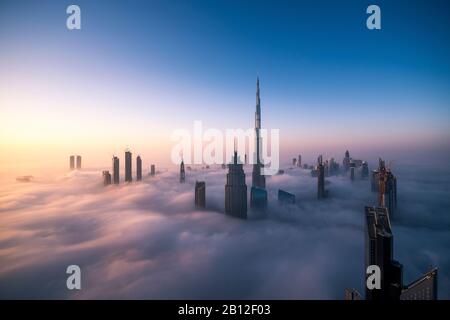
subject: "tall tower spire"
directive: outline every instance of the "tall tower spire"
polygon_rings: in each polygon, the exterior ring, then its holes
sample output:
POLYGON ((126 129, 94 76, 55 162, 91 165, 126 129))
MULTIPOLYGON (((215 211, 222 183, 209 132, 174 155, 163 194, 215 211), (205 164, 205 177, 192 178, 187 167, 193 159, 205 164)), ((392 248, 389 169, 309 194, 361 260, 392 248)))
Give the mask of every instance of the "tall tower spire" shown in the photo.
POLYGON ((256 88, 256 100, 255 123, 255 146, 256 144, 253 168, 252 177, 252 186, 260 188, 265 189, 265 177, 261 173, 262 162, 261 159, 261 139, 260 135, 261 123, 260 90, 259 83, 259 77, 257 77, 256 88))

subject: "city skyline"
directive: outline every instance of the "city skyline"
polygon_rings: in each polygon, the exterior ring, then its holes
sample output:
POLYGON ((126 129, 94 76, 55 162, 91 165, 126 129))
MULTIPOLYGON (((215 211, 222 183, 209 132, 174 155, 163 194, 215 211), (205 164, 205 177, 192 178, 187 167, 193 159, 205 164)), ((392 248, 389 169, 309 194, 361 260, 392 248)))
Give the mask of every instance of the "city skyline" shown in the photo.
POLYGON ((344 3, 328 0, 316 2, 191 1, 80 1, 82 25, 79 31, 66 26, 67 4, 51 0, 41 2, 4 0, 0 7, 0 112, 0 299, 345 299, 349 300, 450 299, 450 214, 450 59, 450 5, 445 2, 378 1, 383 16, 381 30, 368 30, 366 4, 356 0, 344 3), (71 289, 65 272, 68 264, 82 270, 82 289, 71 289), (216 146, 214 137, 202 134, 212 128, 223 138, 227 129, 244 131, 216 146), (380 268, 382 290, 374 291, 368 283, 370 267, 380 268), (184 129, 177 144, 175 136, 184 129), (220 160, 212 164, 204 158, 220 160))

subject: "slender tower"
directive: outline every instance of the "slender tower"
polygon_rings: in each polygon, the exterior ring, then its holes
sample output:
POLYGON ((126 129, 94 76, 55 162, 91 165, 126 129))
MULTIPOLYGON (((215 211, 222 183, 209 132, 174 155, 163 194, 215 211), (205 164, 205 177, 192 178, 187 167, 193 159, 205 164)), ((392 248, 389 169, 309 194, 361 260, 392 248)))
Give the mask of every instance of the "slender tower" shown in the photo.
POLYGON ((138 181, 142 180, 142 161, 140 156, 138 155, 136 159, 136 180, 138 181))
POLYGON ((131 151, 127 150, 126 149, 125 156, 125 181, 128 182, 132 182, 132 155, 131 151))
POLYGON ((119 171, 119 158, 117 156, 113 156, 112 165, 113 163, 113 183, 115 184, 119 184, 120 180, 119 171))
POLYGON ((261 175, 261 169, 263 165, 261 160, 261 151, 262 147, 260 134, 261 124, 261 116, 260 99, 259 78, 257 78, 256 99, 255 125, 256 153, 254 160, 252 176, 252 186, 255 187, 265 189, 265 176, 261 175))
POLYGON ((325 182, 324 175, 324 168, 322 159, 322 155, 321 154, 318 158, 318 163, 317 167, 318 173, 318 191, 317 196, 318 194, 318 199, 322 199, 326 197, 326 194, 324 186, 325 182))
POLYGON ((184 162, 182 159, 180 166, 180 183, 184 183, 185 181, 185 169, 184 162))

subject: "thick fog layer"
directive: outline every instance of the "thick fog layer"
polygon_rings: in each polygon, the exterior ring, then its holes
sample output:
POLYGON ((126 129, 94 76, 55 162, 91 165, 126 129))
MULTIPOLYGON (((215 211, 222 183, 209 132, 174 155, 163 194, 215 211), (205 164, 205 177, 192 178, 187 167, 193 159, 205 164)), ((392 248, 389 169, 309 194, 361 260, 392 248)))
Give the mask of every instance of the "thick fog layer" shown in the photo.
MULTIPOLYGON (((200 169, 186 172, 186 183, 180 185, 177 172, 167 171, 139 182, 103 187, 101 171, 75 171, 59 177, 45 179, 37 177, 29 183, 3 178, 0 189, 0 298, 71 298, 246 299, 343 299, 345 287, 353 287, 363 293, 364 265, 364 205, 375 205, 377 195, 371 192, 369 180, 350 181, 347 176, 328 177, 326 187, 329 191, 329 199, 317 201, 317 178, 312 178, 308 170, 285 168, 285 174, 268 178, 269 206, 265 218, 251 210, 247 221, 228 217, 224 213, 224 190, 226 170, 220 168, 200 169), (82 290, 69 291, 66 287, 66 267, 73 264, 81 266, 82 290), (194 210, 194 180, 206 180, 207 211, 194 210), (296 194, 296 205, 280 206, 277 200, 278 188, 296 194)), ((409 283, 434 266, 439 266, 439 298, 450 298, 450 177, 449 171, 416 167, 397 169, 399 211, 393 224, 396 257, 404 266, 404 281, 409 283)), ((250 192, 251 167, 247 167, 247 185, 250 192)))

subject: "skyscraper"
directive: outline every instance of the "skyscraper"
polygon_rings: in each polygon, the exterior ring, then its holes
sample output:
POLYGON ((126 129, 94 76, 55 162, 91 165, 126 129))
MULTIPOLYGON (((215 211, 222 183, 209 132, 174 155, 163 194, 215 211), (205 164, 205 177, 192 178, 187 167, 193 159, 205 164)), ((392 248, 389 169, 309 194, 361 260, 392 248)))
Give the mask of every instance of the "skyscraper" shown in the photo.
POLYGON ((394 219, 397 203, 397 182, 396 178, 389 169, 385 167, 385 163, 380 157, 379 161, 378 176, 378 206, 387 208, 391 219, 394 219))
POLYGON ((105 186, 110 185, 111 183, 111 175, 109 171, 106 170, 102 172, 103 178, 104 187, 105 186))
POLYGON ((260 99, 259 78, 257 78, 256 99, 255 125, 255 135, 256 153, 254 156, 254 160, 252 176, 252 186, 260 188, 265 189, 265 176, 261 174, 261 169, 263 166, 261 157, 262 147, 262 143, 260 135, 261 123, 261 116, 260 99))
POLYGON ((353 182, 355 178, 355 167, 350 167, 350 178, 353 182))
POLYGON ((400 298, 402 300, 438 300, 438 268, 433 268, 418 279, 403 288, 400 298))
POLYGON ((234 151, 233 163, 228 165, 229 171, 227 174, 227 180, 225 188, 225 210, 226 214, 243 219, 247 219, 247 187, 245 183, 245 174, 243 170, 243 165, 238 160, 237 151, 234 151))
POLYGON ((75 159, 74 155, 71 155, 70 158, 70 169, 73 170, 75 169, 75 159))
POLYGON ((298 155, 298 159, 297 164, 298 167, 302 167, 302 160, 301 155, 298 155))
POLYGON ((151 176, 155 176, 155 166, 153 163, 151 166, 150 174, 151 176))
POLYGON ((297 158, 293 158, 292 160, 292 164, 295 168, 297 162, 297 158))
POLYGON ((265 209, 267 206, 267 191, 264 189, 255 187, 251 187, 250 202, 250 204, 251 208, 258 209, 265 209))
POLYGON ((368 163, 365 161, 363 161, 362 164, 361 174, 361 178, 364 179, 368 178, 369 174, 368 163))
POLYGON ((195 207, 199 209, 204 209, 206 204, 206 195, 205 197, 206 190, 206 186, 204 181, 196 181, 195 186, 195 207))
POLYGON ((281 204, 295 204, 295 195, 280 189, 278 191, 278 202, 281 204))
MULTIPOLYGON (((384 207, 365 207, 365 215, 366 219, 365 230, 365 262, 366 268, 371 265, 375 265, 380 268, 381 276, 381 284, 380 289, 370 289, 366 287, 366 300, 433 300, 437 299, 438 293, 438 277, 437 268, 434 268, 406 286, 403 285, 403 266, 397 261, 393 259, 393 235, 388 210, 384 207)), ((366 273, 366 280, 368 276, 366 273)))
MULTIPOLYGON (((379 267, 381 272, 381 289, 368 289, 366 285, 366 300, 399 300, 402 288, 402 277, 403 267, 400 263, 393 259, 393 236, 388 212, 386 208, 376 207, 365 207, 365 214, 366 220, 365 229, 365 262, 366 268, 371 265, 375 265, 379 267)), ((368 276, 366 273, 366 280, 368 276)))
POLYGON ((349 152, 350 151, 346 150, 345 155, 343 161, 343 167, 346 172, 349 170, 350 162, 350 157, 349 152))
POLYGON ((125 155, 125 181, 128 182, 132 182, 132 153, 128 150, 126 150, 125 155))
POLYGON ((77 155, 76 158, 76 165, 77 169, 81 169, 81 160, 82 160, 80 155, 77 155))
POLYGON ((136 159, 136 180, 138 181, 142 180, 142 161, 140 156, 138 155, 136 159))
POLYGON ((325 189, 324 184, 325 186, 325 176, 324 167, 322 162, 322 158, 321 154, 318 158, 317 172, 318 174, 318 199, 322 199, 326 197, 325 189))
POLYGON ((185 181, 185 169, 184 162, 182 159, 180 166, 180 183, 184 183, 185 181))
POLYGON ((119 159, 117 156, 113 156, 112 162, 113 170, 113 183, 115 184, 119 184, 120 180, 119 169, 119 159))

